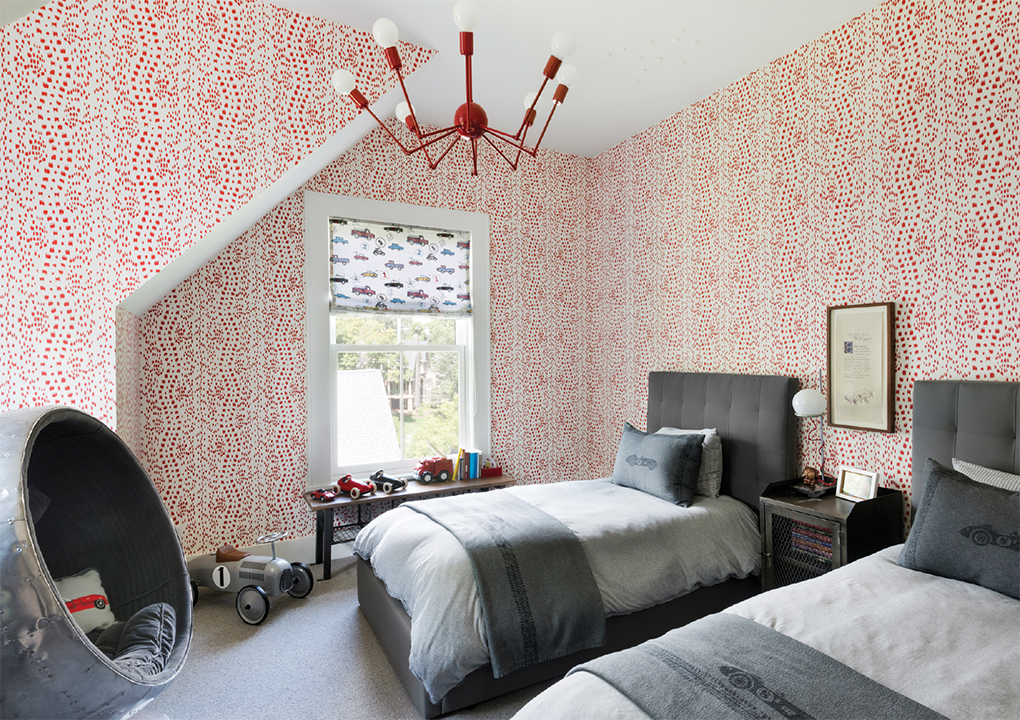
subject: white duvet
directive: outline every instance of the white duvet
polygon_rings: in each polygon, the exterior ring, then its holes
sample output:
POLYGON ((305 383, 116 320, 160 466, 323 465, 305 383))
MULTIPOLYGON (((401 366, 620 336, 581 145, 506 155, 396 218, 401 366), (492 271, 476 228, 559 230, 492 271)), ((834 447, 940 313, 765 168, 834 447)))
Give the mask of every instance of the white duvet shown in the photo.
MULTIPOLYGON (((601 594, 607 616, 629 613, 674 599, 697 588, 759 571, 760 540, 754 512, 732 497, 699 498, 688 508, 682 508, 642 492, 598 480, 513 487, 503 490, 537 506, 565 524, 579 537, 601 594)), ((359 533, 353 550, 370 563, 392 597, 399 599, 412 618, 410 668, 436 702, 474 670, 489 663, 488 644, 471 566, 461 545, 449 532, 418 512, 399 507, 380 516, 359 533)))
MULTIPOLYGON (((812 580, 780 588, 743 602, 726 610, 781 632, 823 652, 880 683, 948 717, 961 720, 1017 720, 1020 716, 1020 601, 976 585, 906 569, 896 565, 900 544, 812 580)), ((597 717, 606 719, 645 718, 645 713, 611 686, 591 674, 581 672, 570 676, 538 695, 515 716, 516 720, 577 719, 597 717)))

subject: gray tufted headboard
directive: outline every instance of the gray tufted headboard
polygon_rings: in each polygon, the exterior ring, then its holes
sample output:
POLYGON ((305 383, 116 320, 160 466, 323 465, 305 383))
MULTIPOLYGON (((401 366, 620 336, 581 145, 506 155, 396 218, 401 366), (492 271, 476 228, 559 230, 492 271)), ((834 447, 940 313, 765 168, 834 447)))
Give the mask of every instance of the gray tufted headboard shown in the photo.
POLYGON ((743 501, 757 512, 760 494, 769 483, 795 478, 797 435, 792 399, 800 384, 795 377, 673 372, 656 371, 649 374, 647 432, 654 432, 663 427, 676 427, 689 429, 716 428, 722 440, 723 454, 723 492, 743 501))
POLYGON ((1017 438, 1020 427, 1020 382, 946 381, 917 381, 914 386, 913 407, 912 464, 912 496, 916 505, 925 489, 923 472, 926 459, 930 457, 947 467, 952 467, 952 458, 956 458, 1009 473, 1020 474, 1020 443, 1017 438))

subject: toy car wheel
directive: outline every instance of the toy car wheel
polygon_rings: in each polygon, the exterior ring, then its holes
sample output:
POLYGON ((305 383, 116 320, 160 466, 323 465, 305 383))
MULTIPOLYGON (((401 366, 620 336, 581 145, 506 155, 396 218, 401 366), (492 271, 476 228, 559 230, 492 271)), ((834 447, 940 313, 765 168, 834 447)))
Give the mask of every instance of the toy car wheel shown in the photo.
POLYGON ((385 482, 382 486, 383 493, 390 494, 393 492, 393 484, 390 482, 385 482))
POLYGON ((425 471, 420 474, 419 479, 421 483, 428 484, 433 483, 434 477, 431 472, 425 471))
POLYGON ((441 470, 438 474, 438 480, 441 482, 445 482, 449 480, 451 476, 450 472, 446 470, 441 470))
POLYGON ((193 580, 190 582, 192 598, 192 603, 193 607, 197 605, 198 597, 198 589, 199 587, 196 581, 193 580))
POLYGON ((355 500, 359 498, 361 494, 360 488, 355 487, 350 489, 349 493, 351 498, 355 500))
POLYGON ((268 595, 260 586, 250 585, 243 588, 238 592, 235 605, 238 614, 244 622, 250 625, 259 625, 268 617, 270 607, 268 595))
POLYGON ((310 593, 314 585, 314 580, 310 569, 303 563, 295 562, 291 564, 294 581, 290 590, 288 590, 288 594, 295 598, 304 598, 310 593))

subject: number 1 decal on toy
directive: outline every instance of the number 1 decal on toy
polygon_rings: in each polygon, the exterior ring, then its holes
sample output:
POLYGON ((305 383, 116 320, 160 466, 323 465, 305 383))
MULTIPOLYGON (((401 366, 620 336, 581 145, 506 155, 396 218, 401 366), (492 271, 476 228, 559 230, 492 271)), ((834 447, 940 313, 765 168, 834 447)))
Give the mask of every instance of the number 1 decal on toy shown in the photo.
POLYGON ((229 570, 223 565, 219 565, 214 570, 212 576, 212 581, 219 589, 224 590, 230 585, 231 579, 229 570))

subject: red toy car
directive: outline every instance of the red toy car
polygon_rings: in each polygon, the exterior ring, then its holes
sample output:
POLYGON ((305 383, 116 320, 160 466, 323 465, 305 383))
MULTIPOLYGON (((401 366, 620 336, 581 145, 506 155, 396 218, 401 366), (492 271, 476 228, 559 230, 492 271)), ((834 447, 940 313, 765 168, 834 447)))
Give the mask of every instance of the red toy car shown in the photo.
POLYGON ((453 461, 449 458, 441 457, 430 458, 422 459, 414 471, 420 482, 427 484, 435 482, 445 482, 451 479, 453 475, 454 465, 453 461))
POLYGON ((94 608, 102 610, 108 605, 107 598, 101 595, 95 594, 77 598, 73 600, 65 602, 65 604, 71 613, 94 608))
POLYGON ((335 499, 336 493, 332 488, 323 488, 310 491, 309 496, 313 499, 319 501, 327 501, 335 499))
POLYGON ((371 483, 354 480, 352 476, 349 474, 342 478, 333 486, 338 493, 348 493, 352 499, 357 499, 363 495, 371 494, 375 492, 375 485, 371 483))

